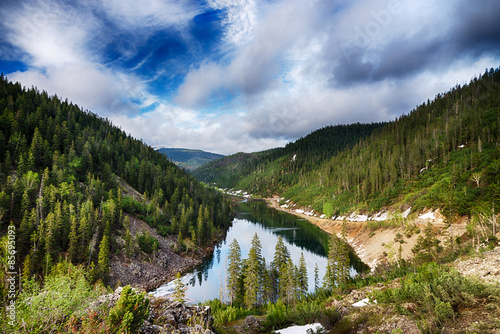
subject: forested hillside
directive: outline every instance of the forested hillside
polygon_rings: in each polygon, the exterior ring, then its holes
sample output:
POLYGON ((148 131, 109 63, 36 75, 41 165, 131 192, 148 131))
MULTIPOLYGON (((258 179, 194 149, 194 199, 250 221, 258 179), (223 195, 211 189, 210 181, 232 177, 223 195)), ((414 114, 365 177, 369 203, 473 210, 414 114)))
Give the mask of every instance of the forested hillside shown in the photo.
MULTIPOLYGON (((188 238, 200 245, 210 242, 214 236, 227 228, 231 221, 231 208, 218 192, 204 186, 187 173, 177 167, 160 153, 112 125, 110 121, 102 118, 71 103, 33 88, 25 89, 18 83, 14 84, 1 75, 0 82, 0 214, 2 245, 7 239, 6 235, 9 224, 15 226, 16 240, 16 270, 22 268, 23 277, 42 276, 50 272, 50 268, 63 259, 89 266, 94 280, 99 278, 106 282, 109 271, 109 254, 123 251, 113 239, 119 231, 130 244, 129 215, 141 218, 162 235, 174 234, 181 239, 188 238), (142 198, 123 195, 129 186, 141 192, 142 198)), ((143 238, 145 244, 153 242, 150 238, 143 238)), ((4 289, 0 294, 0 298, 4 297, 4 289)))
POLYGON ((264 196, 282 192, 294 185, 305 175, 316 169, 323 163, 342 150, 353 147, 360 139, 368 136, 376 129, 384 125, 384 123, 361 124, 357 123, 349 125, 328 126, 313 132, 305 137, 283 147, 255 153, 239 153, 208 163, 195 171, 194 175, 202 181, 215 183, 221 188, 236 188, 245 190, 255 194, 259 194, 264 196))
POLYGON ((219 186, 245 190, 253 194, 264 196, 279 195, 303 206, 309 206, 328 215, 337 215, 357 211, 372 213, 388 206, 403 209, 412 206, 414 211, 429 208, 440 208, 447 217, 471 214, 500 207, 500 70, 492 68, 462 87, 458 85, 445 94, 437 94, 434 100, 425 102, 394 121, 384 124, 331 127, 319 130, 285 148, 251 154, 238 154, 214 162, 197 171, 196 175, 206 182, 214 182, 219 186), (231 177, 221 176, 236 170, 231 177))

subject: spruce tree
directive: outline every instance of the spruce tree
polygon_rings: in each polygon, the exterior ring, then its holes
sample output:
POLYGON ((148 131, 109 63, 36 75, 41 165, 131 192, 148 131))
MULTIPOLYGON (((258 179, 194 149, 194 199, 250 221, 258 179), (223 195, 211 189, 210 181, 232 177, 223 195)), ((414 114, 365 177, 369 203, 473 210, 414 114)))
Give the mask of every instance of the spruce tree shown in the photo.
POLYGON ((275 251, 273 260, 271 264, 271 278, 273 286, 274 296, 279 297, 280 295, 280 277, 282 268, 286 263, 290 255, 288 248, 285 245, 281 236, 279 236, 277 243, 275 247, 275 251))
POLYGON ((106 284, 109 278, 109 270, 110 272, 109 263, 109 238, 107 234, 104 234, 100 244, 99 247, 98 261, 98 265, 99 275, 103 282, 106 284))
POLYGON ((261 244, 256 232, 252 240, 252 244, 247 261, 247 266, 245 274, 244 283, 245 292, 244 296, 244 300, 245 304, 248 308, 252 308, 258 306, 260 301, 260 295, 262 283, 262 267, 261 244))
POLYGON ((185 288, 184 284, 181 279, 181 275, 179 271, 176 275, 176 278, 175 283, 173 296, 174 300, 179 302, 184 303, 185 299, 185 288))
POLYGON ((308 290, 308 281, 307 268, 303 252, 301 252, 301 256, 299 261, 298 274, 298 278, 297 276, 299 290, 302 295, 306 294, 308 290))
POLYGON ((231 305, 235 302, 241 294, 240 284, 241 270, 241 250, 239 245, 236 239, 233 239, 229 247, 228 262, 228 280, 227 285, 229 290, 229 294, 231 305))

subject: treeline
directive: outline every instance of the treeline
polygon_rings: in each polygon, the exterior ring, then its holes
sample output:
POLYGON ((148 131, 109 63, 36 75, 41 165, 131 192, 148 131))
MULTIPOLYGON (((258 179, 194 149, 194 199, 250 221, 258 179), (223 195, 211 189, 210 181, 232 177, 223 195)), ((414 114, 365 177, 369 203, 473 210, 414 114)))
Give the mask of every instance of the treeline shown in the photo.
MULTIPOLYGON (((302 252, 297 266, 293 263, 288 249, 284 243, 282 238, 278 237, 273 260, 267 265, 265 259, 261 254, 262 245, 256 233, 252 240, 247 259, 241 259, 241 250, 236 238, 230 243, 227 262, 227 279, 223 293, 223 302, 227 298, 228 305, 243 306, 249 309, 255 308, 281 300, 284 304, 292 305, 305 298, 309 292, 308 274, 305 259, 302 252)), ((322 287, 331 290, 336 286, 347 283, 350 279, 349 272, 350 263, 345 231, 341 240, 332 234, 329 242, 328 261, 325 275, 320 285, 319 268, 315 264, 314 291, 322 287)))
POLYGON ((26 89, 18 83, 11 83, 2 74, 0 82, 0 232, 5 236, 9 224, 15 226, 17 262, 26 276, 47 274, 54 264, 65 258, 75 263, 83 263, 93 270, 96 278, 107 279, 110 253, 122 251, 114 239, 118 232, 130 237, 129 216, 134 215, 143 219, 163 235, 176 234, 180 239, 189 238, 201 245, 211 241, 214 236, 227 228, 232 220, 231 207, 218 192, 201 184, 186 172, 178 168, 160 153, 116 127, 111 122, 56 96, 51 96, 34 88, 26 89), (130 186, 142 194, 139 198, 133 196, 130 186))
POLYGON ((206 182, 213 182, 222 188, 237 188, 244 189, 252 193, 267 196, 284 191, 295 184, 306 174, 344 149, 352 147, 362 138, 369 136, 374 130, 384 125, 384 123, 361 124, 357 123, 349 125, 328 126, 313 132, 305 137, 283 147, 255 153, 239 153, 219 159, 202 166, 192 173, 199 179, 206 182))
POLYGON ((440 94, 392 122, 381 124, 342 126, 321 129, 285 148, 252 154, 232 156, 210 163, 195 173, 205 182, 214 182, 219 186, 245 190, 253 194, 264 196, 277 194, 304 206, 310 206, 318 212, 323 212, 329 215, 341 215, 355 211, 374 213, 385 207, 392 206, 403 210, 412 205, 414 212, 426 208, 441 208, 443 213, 451 218, 458 215, 473 215, 500 207, 500 69, 491 68, 465 86, 458 85, 445 94, 440 94), (239 171, 230 178, 221 176, 220 168, 231 173, 236 166, 239 171))

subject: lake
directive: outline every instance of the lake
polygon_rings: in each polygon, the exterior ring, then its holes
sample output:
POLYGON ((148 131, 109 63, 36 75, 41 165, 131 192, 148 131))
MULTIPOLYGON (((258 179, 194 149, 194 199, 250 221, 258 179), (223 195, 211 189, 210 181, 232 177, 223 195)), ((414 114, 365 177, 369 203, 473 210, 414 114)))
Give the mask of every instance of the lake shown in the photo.
MULTIPOLYGON (((279 236, 281 236, 289 251, 294 264, 298 265, 301 253, 303 253, 306 260, 310 292, 314 289, 314 266, 318 265, 319 271, 320 285, 325 273, 327 262, 326 256, 329 235, 305 220, 285 212, 268 207, 264 201, 251 200, 239 203, 233 223, 229 229, 225 239, 215 248, 213 253, 204 259, 203 263, 193 268, 191 272, 186 273, 181 279, 187 288, 186 297, 187 301, 201 302, 221 297, 221 283, 225 281, 226 277, 227 257, 230 243, 236 238, 240 246, 242 259, 246 258, 251 247, 251 240, 256 232, 262 244, 262 255, 268 264, 273 260, 275 247, 279 236)), ((156 297, 173 293, 174 282, 172 281, 160 287, 152 292, 156 297)), ((357 258, 354 254, 350 254, 352 266, 350 270, 353 277, 364 266, 357 258)))

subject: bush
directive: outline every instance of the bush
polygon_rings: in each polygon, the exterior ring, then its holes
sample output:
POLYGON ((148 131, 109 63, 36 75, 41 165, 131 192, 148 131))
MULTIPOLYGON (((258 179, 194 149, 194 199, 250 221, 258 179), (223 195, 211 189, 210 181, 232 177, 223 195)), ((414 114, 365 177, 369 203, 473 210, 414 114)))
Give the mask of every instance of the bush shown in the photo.
POLYGON ((112 333, 137 333, 143 322, 143 321, 147 319, 149 315, 149 299, 145 298, 145 292, 137 293, 128 285, 123 288, 119 299, 114 307, 109 312, 108 322, 112 333))
POLYGON ((138 234, 136 238, 139 246, 141 250, 149 254, 159 249, 159 244, 158 240, 150 235, 149 231, 146 231, 146 233, 138 234))
POLYGON ((272 330, 282 328, 291 322, 288 318, 288 314, 287 307, 280 298, 276 303, 268 303, 266 315, 266 320, 263 324, 265 328, 272 330))
POLYGON ((486 298, 491 295, 494 296, 500 296, 500 289, 490 285, 486 285, 475 280, 461 276, 455 269, 437 265, 436 263, 428 263, 417 268, 416 273, 411 273, 401 280, 401 287, 382 291, 376 292, 376 298, 378 302, 385 303, 393 303, 398 304, 409 301, 417 304, 423 313, 423 318, 426 318, 426 324, 433 321, 437 325, 442 324, 455 316, 453 308, 458 306, 470 304, 476 302, 476 298, 486 298))
POLYGON ((211 308, 211 312, 214 319, 214 325, 219 326, 223 326, 238 319, 245 317, 249 315, 254 314, 254 311, 248 309, 235 306, 231 305, 223 305, 219 299, 215 299, 208 302, 208 304, 211 308))
POLYGON ((45 283, 43 286, 39 283, 31 279, 24 282, 23 289, 18 298, 17 309, 17 324, 20 326, 16 332, 22 333, 43 332, 56 332, 60 330, 64 327, 66 319, 73 314, 76 317, 84 314, 86 309, 95 298, 99 295, 99 291, 93 290, 89 283, 85 279, 86 274, 83 268, 74 266, 70 263, 60 263, 53 269, 52 273, 45 278, 45 283))

